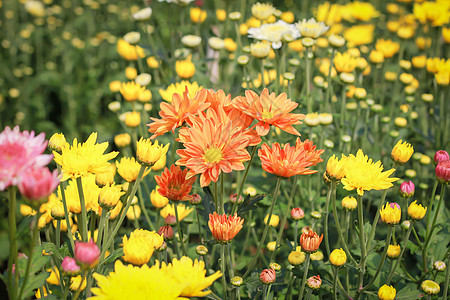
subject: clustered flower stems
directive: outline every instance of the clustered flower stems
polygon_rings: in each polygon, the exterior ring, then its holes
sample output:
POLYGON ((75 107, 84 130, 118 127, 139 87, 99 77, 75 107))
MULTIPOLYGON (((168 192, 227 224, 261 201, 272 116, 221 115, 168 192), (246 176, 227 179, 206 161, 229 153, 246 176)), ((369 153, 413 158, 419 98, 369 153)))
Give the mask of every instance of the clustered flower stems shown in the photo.
MULTIPOLYGON (((181 229, 179 217, 178 210, 178 202, 176 201, 174 201, 174 208, 177 225, 177 229, 179 234, 179 241, 181 245, 184 257, 185 255, 186 257, 187 253, 185 246, 183 232, 181 229)), ((179 256, 179 254, 177 255, 179 256)), ((181 257, 177 257, 179 258, 181 257)))
POLYGON ((299 286, 299 291, 298 300, 302 300, 303 298, 304 291, 308 273, 309 270, 310 258, 311 253, 307 252, 306 255, 304 266, 304 270, 303 277, 301 281, 299 281, 300 285, 299 286))
POLYGON ((411 222, 410 226, 407 231, 405 235, 405 237, 401 247, 401 251, 399 256, 398 257, 394 266, 390 271, 388 275, 386 280, 386 284, 388 284, 391 282, 392 278, 394 275, 397 268, 400 263, 405 250, 407 248, 406 246, 409 239, 409 237, 413 227, 414 227, 415 220, 411 220, 411 222))
POLYGON ((81 224, 80 228, 82 239, 85 242, 89 241, 88 240, 88 224, 86 207, 83 190, 82 183, 82 178, 77 176, 76 181, 80 200, 81 212, 81 224))
POLYGON ((360 268, 358 276, 358 288, 362 288, 363 284, 365 269, 365 264, 367 255, 366 252, 365 229, 364 231, 364 220, 363 211, 362 196, 358 195, 357 194, 358 208, 358 215, 359 233, 360 247, 361 255, 360 262, 359 266, 360 268))
POLYGON ((17 256, 18 252, 16 238, 16 220, 15 216, 16 208, 16 188, 17 187, 13 186, 9 188, 9 211, 8 215, 9 237, 9 252, 10 252, 8 264, 8 287, 9 295, 12 300, 16 300, 17 287, 18 281, 16 276, 13 272, 13 265, 17 265, 17 256))
POLYGON ((261 250, 266 238, 270 224, 270 221, 272 217, 273 211, 280 189, 282 178, 278 177, 277 180, 276 185, 272 198, 271 207, 270 205, 268 217, 263 233, 263 234, 259 243, 256 253, 248 266, 246 271, 242 277, 243 277, 244 280, 250 273, 253 269, 259 257, 260 253, 261 250))
POLYGON ((228 291, 226 275, 226 261, 225 250, 226 244, 223 243, 221 246, 221 267, 222 277, 223 291, 224 291, 223 295, 225 300, 228 299, 228 295, 227 297, 228 291))

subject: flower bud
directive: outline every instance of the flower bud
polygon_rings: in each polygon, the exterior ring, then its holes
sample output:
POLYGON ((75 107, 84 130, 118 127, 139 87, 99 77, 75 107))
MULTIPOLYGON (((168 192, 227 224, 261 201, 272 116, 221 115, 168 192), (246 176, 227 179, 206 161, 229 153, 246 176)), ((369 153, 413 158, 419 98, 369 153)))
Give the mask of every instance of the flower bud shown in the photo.
POLYGON ((170 214, 168 214, 164 221, 166 223, 164 224, 171 225, 175 225, 176 223, 176 217, 170 214))
POLYGON ((450 180, 450 160, 445 160, 447 161, 443 161, 437 164, 435 171, 436 176, 439 182, 448 184, 448 183, 450 180))
POLYGON ((104 186, 100 191, 98 201, 99 205, 103 208, 109 210, 113 209, 117 204, 120 200, 120 197, 126 193, 122 191, 120 186, 104 186))
POLYGON ((410 221, 406 220, 401 223, 401 227, 405 230, 408 230, 411 224, 410 221))
POLYGON ((342 207, 350 211, 356 209, 357 205, 357 201, 356 198, 348 196, 344 198, 341 203, 342 207))
POLYGON ((378 290, 378 298, 381 300, 394 300, 396 295, 396 289, 391 286, 389 286, 385 284, 378 290))
MULTIPOLYGON (((230 195, 229 199, 231 201, 229 202, 236 203, 237 193, 236 195, 236 193, 231 195, 230 195)), ((238 201, 237 202, 239 204, 243 202, 244 200, 245 199, 241 196, 240 196, 238 201)))
POLYGON ((415 201, 411 203, 408 208, 408 215, 409 215, 411 219, 417 220, 421 220, 425 215, 427 210, 426 206, 425 209, 421 204, 417 204, 417 201, 415 201))
POLYGON ((329 259, 332 265, 336 267, 339 267, 345 264, 347 257, 346 253, 342 249, 336 249, 331 252, 329 259))
POLYGON ((200 195, 198 194, 192 194, 192 199, 189 200, 189 203, 192 205, 197 205, 201 203, 202 199, 200 195))
POLYGON ((322 216, 320 212, 318 211, 312 211, 314 212, 310 212, 312 213, 310 214, 312 218, 316 219, 320 219, 322 216))
POLYGON ((392 259, 394 259, 398 257, 400 255, 401 249, 400 245, 389 245, 388 248, 387 252, 387 256, 392 259))
POLYGON ((300 245, 303 251, 306 252, 313 253, 317 251, 323 238, 323 234, 319 237, 317 233, 309 229, 308 231, 303 233, 300 237, 300 245))
POLYGON ((64 208, 62 204, 63 203, 53 206, 53 208, 51 210, 51 216, 56 220, 60 220, 65 219, 65 213, 64 208))
POLYGON ((231 280, 231 284, 236 287, 240 287, 243 283, 243 278, 238 276, 234 276, 231 280))
POLYGON ((66 141, 65 136, 61 133, 56 133, 49 139, 48 146, 49 150, 51 151, 55 151, 61 154, 62 148, 69 144, 66 141))
POLYGON ((413 196, 414 196, 415 187, 412 181, 404 181, 400 186, 399 191, 400 195, 404 198, 409 198, 413 196))
POLYGON ((436 295, 440 292, 440 288, 439 284, 434 281, 428 280, 424 280, 421 285, 421 289, 427 294, 432 295, 436 295))
POLYGON ((270 264, 270 268, 276 271, 277 272, 281 270, 281 266, 277 263, 274 262, 270 264))
POLYGON ((196 253, 199 255, 203 256, 207 254, 208 252, 208 251, 207 247, 203 245, 200 245, 196 247, 196 253))
POLYGON ((318 276, 312 276, 307 279, 306 283, 309 288, 314 289, 320 289, 322 282, 320 275, 316 275, 318 276))
POLYGON ((78 265, 77 264, 75 259, 70 257, 65 257, 62 262, 61 265, 61 271, 64 276, 72 277, 77 276, 79 275, 80 271, 80 266, 78 265))
POLYGON ((302 264, 305 260, 306 256, 304 252, 300 251, 293 251, 289 254, 288 259, 289 263, 294 266, 297 266, 302 264))
POLYGON ((169 240, 173 239, 174 235, 174 232, 171 226, 170 225, 166 225, 159 228, 158 233, 160 235, 163 235, 163 238, 169 240))
POLYGON ((444 150, 439 150, 435 153, 434 158, 434 162, 436 165, 443 161, 449 160, 450 158, 448 152, 444 150))
POLYGON ((264 284, 272 284, 276 279, 276 271, 270 268, 269 269, 265 269, 261 272, 260 277, 260 281, 264 284))
POLYGON ((75 258, 77 265, 84 269, 91 269, 97 265, 100 254, 100 250, 91 238, 90 242, 82 242, 76 241, 75 244, 74 258, 75 258))
POLYGON ((435 261, 433 265, 434 268, 438 271, 443 271, 446 269, 446 265, 445 262, 441 261, 435 261))
POLYGON ((414 152, 414 148, 410 144, 406 142, 402 142, 402 140, 399 140, 395 146, 393 148, 391 154, 391 159, 401 165, 402 165, 408 161, 411 157, 414 152))
POLYGON ((382 220, 385 224, 394 225, 399 223, 401 218, 401 210, 400 206, 396 203, 391 203, 387 202, 384 207, 380 210, 380 216, 382 220))
POLYGON ((291 210, 291 214, 290 214, 292 219, 297 221, 303 219, 304 217, 304 212, 300 207, 296 207, 291 210))

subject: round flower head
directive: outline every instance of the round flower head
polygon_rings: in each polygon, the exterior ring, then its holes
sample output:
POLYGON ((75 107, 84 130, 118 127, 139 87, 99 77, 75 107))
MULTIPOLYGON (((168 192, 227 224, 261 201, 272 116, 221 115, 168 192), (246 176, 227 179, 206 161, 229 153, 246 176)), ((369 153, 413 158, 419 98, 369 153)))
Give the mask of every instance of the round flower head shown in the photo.
POLYGON ((290 40, 294 40, 301 36, 298 30, 293 24, 289 24, 282 20, 278 20, 277 22, 273 23, 268 23, 264 24, 259 27, 252 28, 248 29, 249 38, 254 38, 259 40, 263 40, 267 41, 271 43, 273 48, 277 49, 281 48, 283 39, 288 36, 290 40))
POLYGON ((313 18, 308 19, 310 20, 303 19, 302 21, 295 24, 300 33, 303 38, 307 37, 311 38, 316 39, 323 34, 329 29, 329 26, 327 26, 322 22, 318 22, 313 18))
POLYGON ((409 198, 413 196, 414 196, 415 187, 412 181, 406 181, 401 184, 399 189, 400 195, 404 198, 409 198))
POLYGON ((444 150, 439 150, 435 153, 434 158, 434 163, 437 164, 443 161, 449 160, 450 158, 448 152, 444 150))
POLYGON ((80 268, 77 264, 74 258, 69 257, 65 257, 62 262, 61 265, 61 270, 64 276, 78 276, 80 272, 80 268))
POLYGON ((227 243, 233 239, 238 233, 242 229, 244 220, 237 216, 237 213, 233 216, 227 216, 226 214, 218 215, 215 211, 213 214, 209 214, 209 220, 208 225, 215 239, 220 243, 227 243))
POLYGON ((292 219, 297 221, 303 219, 304 215, 304 211, 299 207, 296 207, 291 210, 291 214, 290 214, 292 219))
POLYGON ((402 142, 402 140, 399 140, 392 150, 391 155, 392 160, 396 162, 401 165, 402 165, 408 161, 411 157, 414 152, 414 148, 410 144, 406 142, 402 142))
POLYGON ((305 260, 306 256, 304 252, 297 250, 298 251, 293 251, 289 254, 288 259, 288 260, 291 265, 296 266, 301 265, 305 260))
POLYGON ((126 193, 122 191, 121 186, 117 186, 111 185, 113 186, 106 186, 104 187, 100 190, 98 202, 101 207, 106 209, 109 210, 113 209, 117 204, 119 201, 121 196, 125 194, 126 193))
POLYGON ((207 247, 203 245, 200 245, 196 247, 196 253, 199 255, 203 256, 207 254, 208 252, 208 251, 207 247))
POLYGON ((253 5, 251 9, 252 13, 253 16, 262 21, 263 21, 267 19, 274 14, 276 10, 271 3, 260 3, 258 2, 253 5))
POLYGON ((124 260, 135 265, 140 265, 148 263, 154 251, 160 247, 164 241, 163 236, 153 231, 152 232, 145 230, 141 229, 137 229, 130 234, 129 240, 126 235, 123 238, 123 242, 124 260))
POLYGON ((320 275, 316 275, 318 276, 312 276, 307 279, 306 283, 309 288, 314 289, 320 289, 322 282, 320 275))
POLYGON ((155 176, 155 181, 160 187, 158 191, 160 195, 167 198, 172 201, 189 201, 193 197, 189 194, 196 179, 195 177, 188 178, 188 169, 182 170, 179 166, 171 165, 170 170, 166 167, 161 175, 162 176, 155 176))
POLYGON ((438 271, 443 271, 446 269, 446 265, 445 262, 441 261, 435 261, 433 265, 434 268, 438 271))
POLYGON ((445 160, 447 161, 443 161, 437 164, 435 171, 436 176, 439 182, 448 184, 448 183, 450 180, 450 160, 445 160))
POLYGON ((345 161, 346 163, 346 156, 342 155, 341 159, 337 158, 334 154, 329 159, 327 163, 326 172, 328 178, 332 180, 338 181, 342 179, 345 175, 346 167, 345 161))
POLYGON ((161 229, 158 230, 158 234, 164 237, 165 240, 169 240, 173 239, 174 235, 174 232, 171 226, 170 225, 166 225, 159 228, 161 229))
POLYGON ((341 203, 342 207, 346 209, 347 210, 351 210, 349 211, 356 209, 357 205, 357 199, 353 197, 347 196, 345 196, 341 203))
MULTIPOLYGON (((117 171, 122 178, 126 181, 129 182, 133 182, 137 180, 137 177, 139 173, 141 166, 135 159, 134 157, 129 158, 125 157, 121 157, 120 161, 116 161, 116 163, 117 171)), ((144 174, 144 176, 148 174, 151 170, 147 170, 144 174)))
POLYGON ((57 153, 61 153, 62 149, 62 148, 67 147, 65 146, 69 144, 66 141, 65 136, 61 133, 55 133, 49 140, 48 146, 49 150, 59 152, 57 153))
MULTIPOLYGON (((272 214, 271 217, 269 225, 273 227, 277 227, 279 223, 279 216, 274 214, 272 214)), ((270 215, 266 215, 264 219, 264 224, 267 224, 269 216, 270 215)))
POLYGON ((57 169, 52 172, 46 167, 33 167, 23 174, 22 180, 18 186, 19 190, 23 196, 33 203, 39 205, 40 203, 47 202, 48 198, 54 191, 57 187, 60 181, 60 179, 57 169))
POLYGON ((261 272, 260 277, 259 276, 261 282, 265 284, 271 284, 275 282, 276 278, 276 273, 274 269, 270 268, 269 269, 265 269, 261 272))
POLYGON ((332 265, 336 267, 338 267, 344 265, 347 259, 347 255, 346 255, 345 251, 342 250, 342 248, 340 249, 336 249, 331 252, 329 259, 332 265))
POLYGON ((307 232, 303 233, 300 237, 300 245, 303 251, 306 252, 313 253, 317 251, 323 238, 323 234, 319 237, 317 233, 309 229, 307 232))
POLYGON ((231 280, 231 284, 236 287, 240 287, 243 283, 243 278, 238 276, 234 276, 231 280))
POLYGON ((141 164, 148 167, 152 167, 160 158, 166 154, 168 150, 169 144, 167 144, 164 146, 156 141, 152 144, 151 139, 145 139, 141 138, 136 144, 137 150, 137 161, 141 164))
POLYGON ((381 300, 394 300, 396 295, 396 289, 391 286, 389 286, 385 284, 378 290, 378 298, 381 300))
POLYGON ((400 245, 389 245, 388 248, 387 252, 387 256, 392 259, 394 259, 398 257, 400 255, 401 249, 400 245))
POLYGON ((74 258, 75 258, 77 264, 83 269, 91 269, 97 265, 100 254, 100 250, 92 239, 88 242, 84 242, 76 241, 75 244, 74 258))
POLYGON ((385 224, 394 225, 399 223, 401 218, 401 210, 400 206, 396 203, 391 203, 387 202, 384 207, 380 210, 380 216, 382 220, 385 224))
POLYGON ((412 219, 417 220, 421 220, 425 215, 427 210, 426 206, 425 209, 421 204, 417 204, 417 202, 416 200, 410 204, 408 208, 408 214, 412 219))
POLYGON ((436 295, 440 292, 440 288, 439 284, 434 281, 428 280, 424 280, 421 285, 421 289, 426 293, 430 295, 436 295))
POLYGON ((151 194, 150 195, 150 199, 153 206, 157 208, 162 208, 166 206, 168 204, 169 200, 165 197, 164 197, 158 192, 159 186, 156 186, 156 188, 152 190, 151 194))

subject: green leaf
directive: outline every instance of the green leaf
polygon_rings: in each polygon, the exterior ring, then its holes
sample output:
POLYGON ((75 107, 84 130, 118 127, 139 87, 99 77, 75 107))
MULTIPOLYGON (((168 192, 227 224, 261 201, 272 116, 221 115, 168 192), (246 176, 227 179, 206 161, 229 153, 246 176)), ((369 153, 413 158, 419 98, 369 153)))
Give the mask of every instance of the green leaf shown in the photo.
POLYGON ((398 291, 395 299, 399 300, 402 299, 417 299, 421 298, 419 296, 422 294, 420 290, 417 289, 415 285, 411 284, 409 284, 399 291, 398 291))
POLYGON ((410 249, 411 254, 419 253, 419 247, 410 240, 409 239, 406 245, 406 248, 410 249))
POLYGON ((124 255, 123 250, 123 248, 119 248, 119 249, 114 250, 106 259, 105 263, 109 263, 113 262, 120 257, 122 257, 124 255))
POLYGON ((42 272, 35 276, 34 275, 30 276, 27 282, 23 293, 24 297, 28 297, 32 295, 34 290, 39 288, 43 286, 45 283, 46 279, 50 276, 50 272, 42 272))
POLYGON ((257 208, 256 205, 256 204, 262 200, 263 200, 266 195, 264 194, 260 195, 257 195, 253 197, 250 198, 250 195, 248 195, 240 207, 237 213, 240 216, 249 211, 257 208))

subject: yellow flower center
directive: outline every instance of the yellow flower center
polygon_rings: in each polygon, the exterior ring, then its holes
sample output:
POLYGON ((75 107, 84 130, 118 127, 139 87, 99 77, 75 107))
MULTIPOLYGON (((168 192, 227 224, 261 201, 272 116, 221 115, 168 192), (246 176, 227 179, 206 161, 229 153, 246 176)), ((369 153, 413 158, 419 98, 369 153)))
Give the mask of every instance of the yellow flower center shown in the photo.
POLYGON ((265 120, 272 119, 274 115, 272 111, 266 111, 262 113, 262 119, 265 120))
POLYGON ((223 154, 221 150, 215 147, 212 147, 207 150, 204 155, 204 158, 207 163, 216 163, 220 161, 222 159, 223 155, 223 154))

